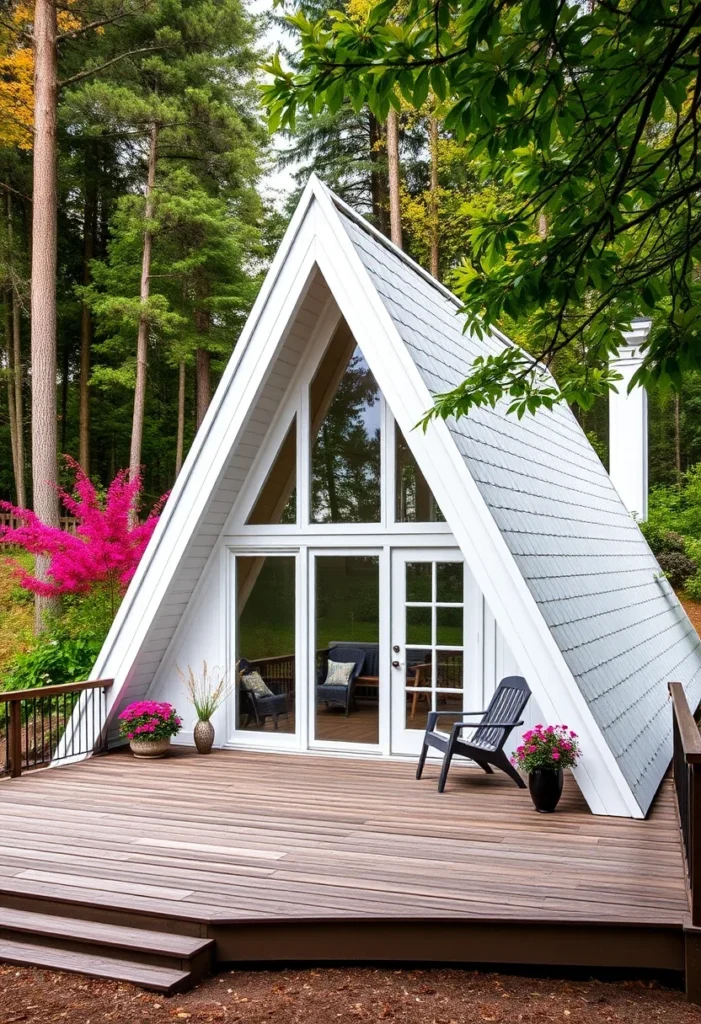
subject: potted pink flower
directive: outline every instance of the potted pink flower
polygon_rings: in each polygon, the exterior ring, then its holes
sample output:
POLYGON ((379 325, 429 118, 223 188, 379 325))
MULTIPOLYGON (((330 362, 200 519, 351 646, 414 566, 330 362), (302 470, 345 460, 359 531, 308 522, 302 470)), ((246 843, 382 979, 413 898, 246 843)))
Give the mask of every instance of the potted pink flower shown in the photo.
POLYGON ((171 704, 166 702, 138 701, 130 704, 119 714, 119 724, 120 736, 129 740, 130 747, 135 757, 152 758, 163 757, 169 749, 171 738, 179 732, 182 726, 182 721, 171 704))
POLYGON ((529 775, 529 789, 536 811, 543 813, 553 813, 558 803, 563 789, 564 769, 574 767, 580 755, 580 750, 576 733, 565 725, 553 725, 545 726, 538 724, 535 728, 526 732, 520 745, 513 754, 511 762, 529 775))

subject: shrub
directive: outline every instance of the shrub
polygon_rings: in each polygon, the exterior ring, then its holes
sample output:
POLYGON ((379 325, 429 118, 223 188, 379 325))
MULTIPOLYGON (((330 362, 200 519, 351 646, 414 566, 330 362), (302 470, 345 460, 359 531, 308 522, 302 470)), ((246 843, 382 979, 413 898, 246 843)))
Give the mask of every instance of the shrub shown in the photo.
POLYGON ((685 537, 676 531, 664 529, 649 521, 648 522, 638 523, 655 556, 663 552, 679 552, 684 553, 686 550, 687 541, 685 537))
POLYGON ((671 585, 676 589, 684 588, 688 580, 696 574, 698 568, 696 563, 687 555, 679 551, 661 551, 657 556, 660 567, 665 574, 671 585))
POLYGON ((529 774, 539 768, 553 771, 575 766, 580 755, 577 734, 564 725, 544 726, 537 724, 533 730, 528 730, 523 736, 522 744, 517 748, 512 757, 513 763, 529 774))
POLYGON ((141 739, 156 740, 165 739, 175 735, 179 732, 182 726, 182 721, 170 704, 165 702, 161 703, 152 701, 137 701, 127 706, 119 716, 119 731, 121 737, 129 739, 141 739))
POLYGON ((2 690, 29 689, 49 685, 59 685, 88 679, 102 644, 102 637, 90 633, 75 637, 59 632, 39 637, 29 650, 17 654, 9 666, 0 684, 2 690))

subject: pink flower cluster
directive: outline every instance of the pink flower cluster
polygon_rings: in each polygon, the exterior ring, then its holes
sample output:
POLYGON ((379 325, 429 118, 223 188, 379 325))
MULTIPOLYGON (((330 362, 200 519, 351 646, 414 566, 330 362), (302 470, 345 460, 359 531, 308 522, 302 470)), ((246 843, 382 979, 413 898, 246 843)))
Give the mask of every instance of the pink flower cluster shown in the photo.
POLYGON ((137 738, 162 739, 176 734, 182 728, 182 720, 176 713, 172 705, 166 702, 144 701, 137 701, 127 706, 119 715, 120 727, 120 735, 130 740, 137 738))
POLYGON ((49 555, 50 559, 46 580, 40 580, 18 565, 17 572, 20 583, 27 590, 45 596, 86 593, 96 585, 108 583, 125 592, 154 530, 165 498, 161 499, 144 522, 134 524, 133 513, 138 508, 142 487, 141 477, 130 479, 126 471, 119 472, 110 485, 104 499, 100 498, 94 485, 73 458, 65 457, 66 464, 76 474, 73 493, 60 490, 59 495, 66 510, 79 521, 75 535, 44 523, 30 510, 15 507, 6 502, 0 502, 0 511, 9 512, 23 524, 16 527, 0 527, 0 541, 18 546, 33 554, 49 555))
POLYGON ((522 743, 516 749, 511 762, 528 772, 541 768, 548 768, 552 770, 562 767, 574 767, 580 755, 577 733, 564 724, 544 726, 540 724, 524 733, 522 743))

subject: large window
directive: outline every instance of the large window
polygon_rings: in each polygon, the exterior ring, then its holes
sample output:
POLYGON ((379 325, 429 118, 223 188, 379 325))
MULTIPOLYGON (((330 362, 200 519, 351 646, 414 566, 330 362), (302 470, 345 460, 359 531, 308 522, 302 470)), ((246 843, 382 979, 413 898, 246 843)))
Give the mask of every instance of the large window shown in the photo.
POLYGON ((297 438, 295 417, 275 459, 272 467, 247 520, 247 525, 258 524, 294 524, 296 520, 296 454, 297 438))
POLYGON ((381 519, 380 442, 381 401, 379 389, 360 349, 345 328, 334 337, 321 363, 310 388, 312 453, 311 462, 311 522, 316 523, 377 523, 381 519))
POLYGON ((395 425, 395 464, 396 468, 395 517, 397 522, 413 522, 417 523, 444 522, 444 517, 399 427, 395 425))
POLYGON ((377 744, 379 739, 378 714, 379 686, 379 560, 377 556, 317 556, 316 561, 316 694, 315 739, 320 740, 377 744))
POLYGON ((238 556, 236 560, 236 585, 238 617, 236 671, 238 730, 295 732, 295 615, 296 587, 295 560, 294 556, 238 556))

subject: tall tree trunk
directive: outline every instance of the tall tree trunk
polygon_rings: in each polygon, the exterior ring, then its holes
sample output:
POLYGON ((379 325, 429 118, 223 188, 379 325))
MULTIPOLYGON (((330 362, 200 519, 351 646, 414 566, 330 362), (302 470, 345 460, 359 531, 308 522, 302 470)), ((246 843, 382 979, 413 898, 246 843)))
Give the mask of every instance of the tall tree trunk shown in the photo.
POLYGON ((150 224, 154 213, 153 192, 155 181, 158 141, 158 126, 154 121, 151 125, 146 189, 145 220, 140 291, 140 299, 143 309, 140 317, 138 330, 135 389, 129 472, 132 480, 140 473, 146 393, 147 359, 149 321, 146 307, 150 293, 150 273, 152 242, 152 232, 150 224))
POLYGON ((674 416, 675 438, 675 466, 677 487, 681 490, 682 479, 681 456, 680 396, 678 392, 674 393, 674 416))
POLYGON ((431 274, 440 281, 439 264, 439 213, 438 190, 438 120, 433 115, 430 119, 430 144, 431 166, 430 191, 430 216, 431 238, 430 266, 431 274))
POLYGON ((12 311, 13 355, 12 364, 13 370, 14 406, 16 426, 17 450, 17 473, 16 478, 17 502, 20 507, 27 508, 26 478, 24 434, 24 415, 23 386, 21 340, 21 316, 19 299, 16 286, 12 289, 12 311))
POLYGON ((400 249, 403 245, 400 197, 400 170, 399 147, 399 133, 398 114, 394 109, 390 109, 387 119, 387 146, 389 189, 390 221, 390 238, 400 249))
POLYGON ((11 411, 14 412, 14 427, 11 421, 11 429, 15 437, 15 448, 13 453, 16 458, 15 473, 16 498, 18 506, 25 508, 27 502, 25 476, 24 430, 24 417, 23 408, 20 304, 17 281, 18 277, 17 270, 14 264, 14 226, 11 194, 7 192, 7 233, 11 278, 11 294, 8 301, 11 301, 11 325, 12 341, 7 334, 8 354, 8 365, 11 370, 11 379, 13 394, 11 411))
MULTIPOLYGON (((205 344, 197 348, 196 353, 196 428, 200 428, 211 400, 211 356, 205 344)), ((199 308, 195 312, 195 324, 197 334, 205 340, 210 328, 210 316, 208 310, 201 307, 207 296, 207 288, 200 283, 197 290, 199 308)))
POLYGON ((60 450, 66 453, 67 445, 67 428, 68 406, 69 377, 70 367, 70 350, 68 336, 64 340, 62 352, 61 387, 61 409, 60 420, 61 424, 60 445, 60 450))
POLYGON ((199 347, 196 351, 196 426, 199 430, 211 400, 211 354, 205 349, 199 347))
POLYGON ((369 112, 369 154, 371 167, 370 178, 370 186, 373 215, 376 225, 383 234, 388 235, 389 231, 388 209, 389 203, 387 175, 385 164, 385 142, 382 128, 374 115, 369 112))
POLYGON ((17 436, 17 424, 15 402, 12 330, 12 298, 10 289, 6 289, 3 299, 4 321, 4 334, 6 346, 8 401, 8 412, 10 432, 11 453, 17 505, 20 505, 19 494, 19 470, 17 436))
POLYGON ((179 474, 182 467, 184 452, 185 399, 185 389, 186 379, 185 364, 184 360, 180 360, 179 369, 178 401, 177 414, 177 431, 176 450, 175 471, 176 479, 179 474))
MULTIPOLYGON (((81 311, 80 355, 79 400, 79 463, 87 475, 90 471, 90 396, 89 379, 91 363, 91 349, 93 337, 92 318, 90 308, 84 300, 81 311)), ((83 228, 83 285, 90 285, 92 278, 90 264, 94 255, 97 211, 96 204, 96 176, 94 167, 86 170, 83 228)))
MULTIPOLYGON (((56 345, 57 201, 57 155, 56 132, 57 106, 57 18, 54 0, 34 0, 34 125, 32 259, 31 264, 31 353, 33 505, 35 513, 47 525, 59 528, 56 395, 57 382, 56 345)), ((56 599, 37 596, 35 604, 35 628, 39 631, 45 626, 47 612, 59 610, 56 599)), ((48 560, 46 556, 37 556, 35 571, 40 580, 46 578, 48 560)))

